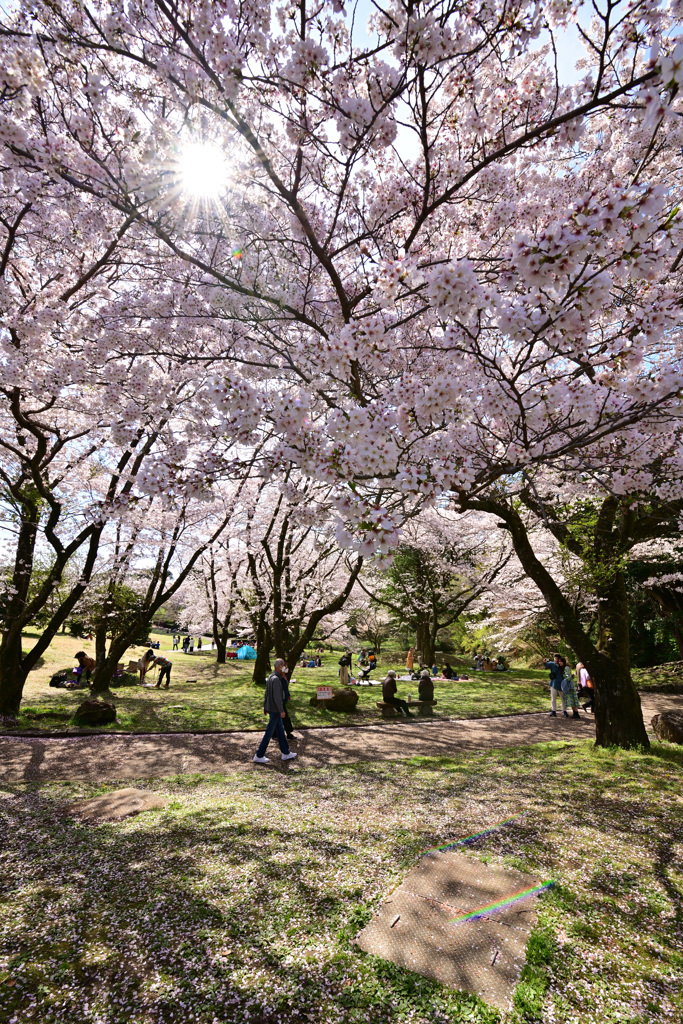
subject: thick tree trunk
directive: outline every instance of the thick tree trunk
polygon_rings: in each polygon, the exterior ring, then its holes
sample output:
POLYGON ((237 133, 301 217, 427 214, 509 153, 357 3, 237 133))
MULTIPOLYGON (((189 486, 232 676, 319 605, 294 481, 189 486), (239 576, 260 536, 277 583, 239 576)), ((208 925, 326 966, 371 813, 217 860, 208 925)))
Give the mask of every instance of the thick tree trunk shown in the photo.
POLYGON ((595 690, 596 745, 602 747, 649 748, 649 741, 643 720, 639 696, 630 677, 628 662, 628 609, 623 582, 621 586, 611 584, 604 594, 605 600, 599 603, 603 620, 602 635, 614 645, 615 660, 609 651, 602 653, 583 628, 575 610, 533 551, 524 522, 515 509, 493 500, 477 499, 469 503, 463 499, 463 507, 478 508, 500 517, 509 531, 515 550, 526 573, 539 588, 563 638, 589 670, 595 690), (620 634, 626 645, 626 656, 619 645, 620 634))
POLYGON ((436 625, 430 623, 430 628, 425 631, 425 635, 423 651, 423 658, 424 662, 430 669, 435 660, 436 640, 438 629, 436 625))
POLYGON ((130 634, 111 639, 108 653, 101 666, 96 665, 91 684, 91 688, 94 693, 108 692, 110 684, 114 677, 117 666, 124 656, 130 645, 130 634))
POLYGON ((22 662, 21 632, 18 637, 5 635, 0 651, 0 717, 14 718, 19 712, 22 696, 27 674, 22 662))
POLYGON ((586 662, 595 686, 596 741, 600 746, 647 747, 649 742, 643 719, 640 697, 630 674, 629 623, 628 598, 623 574, 616 569, 609 583, 598 592, 598 641, 596 654, 591 654, 586 662))
POLYGON ((216 664, 226 664, 227 658, 226 656, 227 652, 227 638, 220 634, 216 641, 217 655, 216 664))
POLYGON ((257 657, 254 663, 254 668, 252 677, 252 681, 257 685, 264 685, 271 670, 270 653, 272 646, 272 638, 269 626, 265 618, 265 613, 260 613, 259 620, 257 625, 256 648, 257 657))

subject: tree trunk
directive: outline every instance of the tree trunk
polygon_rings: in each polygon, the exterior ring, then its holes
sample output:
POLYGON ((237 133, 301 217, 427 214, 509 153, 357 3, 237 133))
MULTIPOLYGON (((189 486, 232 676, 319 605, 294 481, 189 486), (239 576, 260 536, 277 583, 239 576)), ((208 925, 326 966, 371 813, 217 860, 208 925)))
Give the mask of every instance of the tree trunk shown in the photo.
POLYGON ((596 745, 602 747, 649 748, 649 741, 643 720, 639 696, 632 682, 628 665, 628 610, 624 585, 610 585, 599 605, 603 619, 602 635, 614 645, 615 660, 609 652, 600 652, 583 627, 575 610, 533 550, 525 525, 517 511, 504 503, 488 499, 477 499, 471 502, 464 499, 461 507, 477 508, 500 517, 509 531, 515 550, 524 569, 540 590, 563 638, 589 670, 595 691, 596 745), (626 645, 625 658, 619 636, 626 645))
POLYGON ((434 623, 427 629, 425 629, 424 636, 423 658, 424 662, 430 669, 435 660, 436 640, 438 629, 438 625, 434 623))
POLYGON ((591 653, 586 663, 595 687, 596 742, 599 746, 648 747, 649 741, 643 719, 640 697, 631 676, 630 669, 628 596, 623 575, 619 570, 615 570, 609 583, 598 590, 598 630, 597 657, 591 653))
POLYGON ((0 717, 14 718, 19 712, 23 690, 27 675, 22 663, 21 633, 19 631, 18 638, 5 635, 0 651, 0 717))
POLYGON ((114 677, 117 666, 130 646, 130 634, 111 639, 108 653, 101 666, 96 665, 91 685, 92 693, 100 693, 109 691, 109 685, 114 677))
POLYGON ((270 654, 272 643, 271 631, 265 618, 265 613, 260 613, 257 627, 256 646, 257 657, 254 663, 254 668, 252 677, 252 681, 257 685, 264 685, 271 669, 270 654))
POLYGON ((216 664, 226 664, 227 658, 226 656, 227 652, 227 636, 220 634, 216 640, 217 653, 216 664))

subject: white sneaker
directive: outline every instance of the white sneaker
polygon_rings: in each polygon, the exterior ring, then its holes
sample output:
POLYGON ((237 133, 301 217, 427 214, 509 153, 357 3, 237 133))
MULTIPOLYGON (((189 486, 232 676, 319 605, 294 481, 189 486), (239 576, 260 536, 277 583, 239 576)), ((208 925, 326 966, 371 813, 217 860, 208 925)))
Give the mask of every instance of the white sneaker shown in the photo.
POLYGON ((282 761, 284 761, 292 759, 297 757, 297 753, 295 752, 291 752, 286 754, 283 753, 281 756, 282 761))
POLYGON ((264 756, 262 757, 257 756, 259 755, 254 755, 253 760, 254 762, 262 764, 270 763, 270 759, 264 756))

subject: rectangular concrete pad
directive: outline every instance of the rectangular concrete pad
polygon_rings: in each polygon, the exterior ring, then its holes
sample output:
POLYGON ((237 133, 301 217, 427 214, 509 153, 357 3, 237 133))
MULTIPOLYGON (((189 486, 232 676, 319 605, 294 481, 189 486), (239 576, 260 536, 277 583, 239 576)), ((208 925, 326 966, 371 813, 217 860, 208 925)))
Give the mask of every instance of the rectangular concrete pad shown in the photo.
POLYGON ((452 987, 472 992, 500 1010, 508 1009, 525 959, 525 949, 530 931, 536 919, 535 896, 473 921, 454 922, 455 918, 474 912, 539 884, 537 880, 520 872, 492 866, 461 853, 434 851, 424 855, 358 936, 357 944, 363 950, 452 987))

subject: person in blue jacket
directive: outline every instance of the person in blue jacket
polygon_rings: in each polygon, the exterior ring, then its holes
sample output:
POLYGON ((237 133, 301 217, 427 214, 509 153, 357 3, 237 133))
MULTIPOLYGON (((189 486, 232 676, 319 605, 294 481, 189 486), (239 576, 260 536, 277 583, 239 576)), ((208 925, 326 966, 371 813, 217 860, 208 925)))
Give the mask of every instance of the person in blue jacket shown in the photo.
POLYGON ((563 713, 567 715, 565 694, 562 691, 562 684, 564 677, 564 668, 561 655, 553 654, 553 660, 549 660, 544 663, 544 667, 550 671, 551 717, 556 717, 557 713, 557 695, 560 694, 562 701, 563 713))

